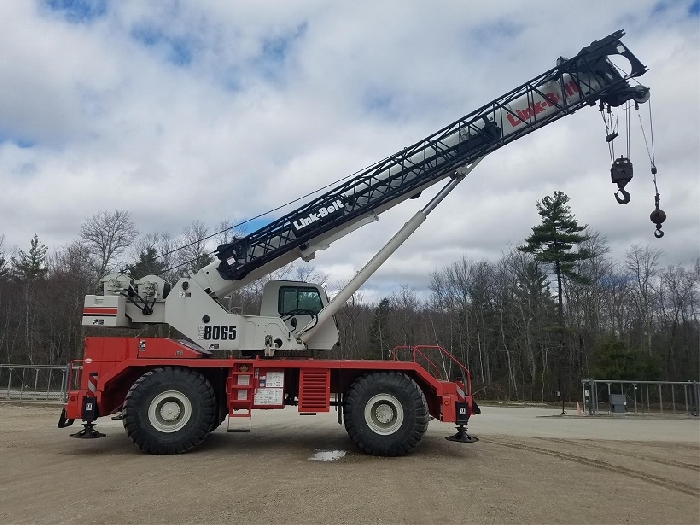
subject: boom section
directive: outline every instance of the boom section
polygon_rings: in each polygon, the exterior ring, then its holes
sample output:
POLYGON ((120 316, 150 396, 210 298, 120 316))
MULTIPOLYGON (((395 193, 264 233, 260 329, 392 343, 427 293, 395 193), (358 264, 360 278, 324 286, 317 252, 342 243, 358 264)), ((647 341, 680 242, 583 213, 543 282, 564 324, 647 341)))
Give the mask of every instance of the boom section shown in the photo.
MULTIPOLYGON (((322 248, 384 211, 453 174, 461 167, 585 106, 600 104, 618 106, 630 100, 642 103, 649 99, 649 89, 642 86, 630 86, 629 80, 646 72, 646 68, 619 39, 625 34, 620 30, 586 47, 571 59, 559 58, 557 66, 543 73, 414 144, 365 169, 356 176, 245 237, 217 247, 218 262, 204 269, 208 273, 215 268, 223 280, 241 280, 255 270, 280 258, 286 263, 299 257, 307 257, 316 245, 322 248), (613 55, 620 55, 629 61, 630 73, 620 70, 608 58, 613 55)), ((217 294, 216 286, 209 290, 217 294)))

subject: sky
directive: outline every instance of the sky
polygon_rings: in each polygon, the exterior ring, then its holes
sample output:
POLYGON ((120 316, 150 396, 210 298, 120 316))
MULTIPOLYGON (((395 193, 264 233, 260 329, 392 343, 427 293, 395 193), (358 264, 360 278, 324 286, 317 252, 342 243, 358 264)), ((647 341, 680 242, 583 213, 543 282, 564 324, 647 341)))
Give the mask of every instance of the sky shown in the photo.
MULTIPOLYGON (((399 151, 554 66, 558 56, 571 57, 583 47, 621 28, 627 31, 623 41, 650 70, 638 81, 650 87, 658 186, 667 216, 664 239, 655 240, 649 214, 654 208, 654 188, 639 118, 649 135, 649 108, 645 105, 632 117, 631 156, 636 175, 628 186, 633 202, 623 207, 614 202, 604 124, 596 108, 585 108, 509 145, 486 158, 364 287, 369 299, 388 294, 402 285, 425 291, 432 272, 462 258, 497 260, 507 247, 520 244, 540 220, 534 203, 555 191, 565 191, 576 219, 608 238, 612 257, 621 261, 632 244, 662 249, 662 264, 691 264, 700 254, 700 1, 594 0, 586 2, 505 1, 493 2, 386 0, 379 2, 172 0, 19 0, 0 2, 0 228, 5 250, 27 249, 34 234, 53 251, 77 238, 82 221, 99 211, 127 210, 142 234, 167 232, 176 237, 195 219, 214 227, 221 219, 237 223, 288 202, 399 151)), ((438 188, 382 214, 380 221, 363 227, 317 255, 312 264, 332 282, 348 280, 438 188)), ((622 137, 616 151, 625 149, 622 137)))

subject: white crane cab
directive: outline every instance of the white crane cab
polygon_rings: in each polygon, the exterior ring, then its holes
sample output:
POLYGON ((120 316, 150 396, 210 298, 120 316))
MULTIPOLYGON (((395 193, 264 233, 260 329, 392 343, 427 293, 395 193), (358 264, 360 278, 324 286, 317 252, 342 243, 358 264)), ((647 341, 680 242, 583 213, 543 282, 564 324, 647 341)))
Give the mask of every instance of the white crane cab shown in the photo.
MULTIPOLYGON (((301 281, 271 280, 264 285, 260 315, 270 317, 279 316, 285 323, 291 333, 296 333, 308 326, 314 327, 318 321, 318 314, 328 305, 329 300, 325 291, 320 285, 301 281)), ((338 333, 337 324, 334 317, 332 323, 326 322, 316 330, 306 344, 308 350, 329 350, 338 344, 338 333)))

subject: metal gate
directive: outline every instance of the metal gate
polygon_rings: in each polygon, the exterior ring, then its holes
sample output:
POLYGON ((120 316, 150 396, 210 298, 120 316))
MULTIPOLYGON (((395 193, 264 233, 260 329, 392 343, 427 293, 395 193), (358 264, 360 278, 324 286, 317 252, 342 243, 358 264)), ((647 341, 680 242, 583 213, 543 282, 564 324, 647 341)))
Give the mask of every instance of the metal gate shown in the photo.
POLYGON ((610 402, 611 396, 619 395, 624 396, 627 413, 657 414, 685 414, 698 415, 700 396, 700 383, 696 381, 677 382, 667 381, 638 381, 594 379, 582 379, 582 395, 584 411, 590 414, 611 413, 611 407, 610 402))
POLYGON ((69 366, 43 365, 26 365, 0 364, 0 398, 5 400, 66 401, 68 387, 67 383, 69 366))

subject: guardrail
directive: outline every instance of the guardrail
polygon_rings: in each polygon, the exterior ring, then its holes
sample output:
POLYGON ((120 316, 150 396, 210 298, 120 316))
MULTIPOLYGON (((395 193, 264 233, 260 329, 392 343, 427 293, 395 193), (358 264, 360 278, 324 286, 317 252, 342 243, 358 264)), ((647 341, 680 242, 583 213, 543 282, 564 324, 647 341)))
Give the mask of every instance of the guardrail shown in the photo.
POLYGON ((612 413, 611 397, 623 396, 625 412, 630 413, 655 414, 681 414, 685 413, 697 416, 700 409, 700 383, 696 381, 639 381, 595 379, 582 379, 582 395, 584 411, 588 411, 591 415, 603 412, 612 413))
POLYGON ((56 401, 66 401, 69 373, 69 365, 60 366, 56 365, 28 365, 0 364, 0 399, 9 400, 56 401))

